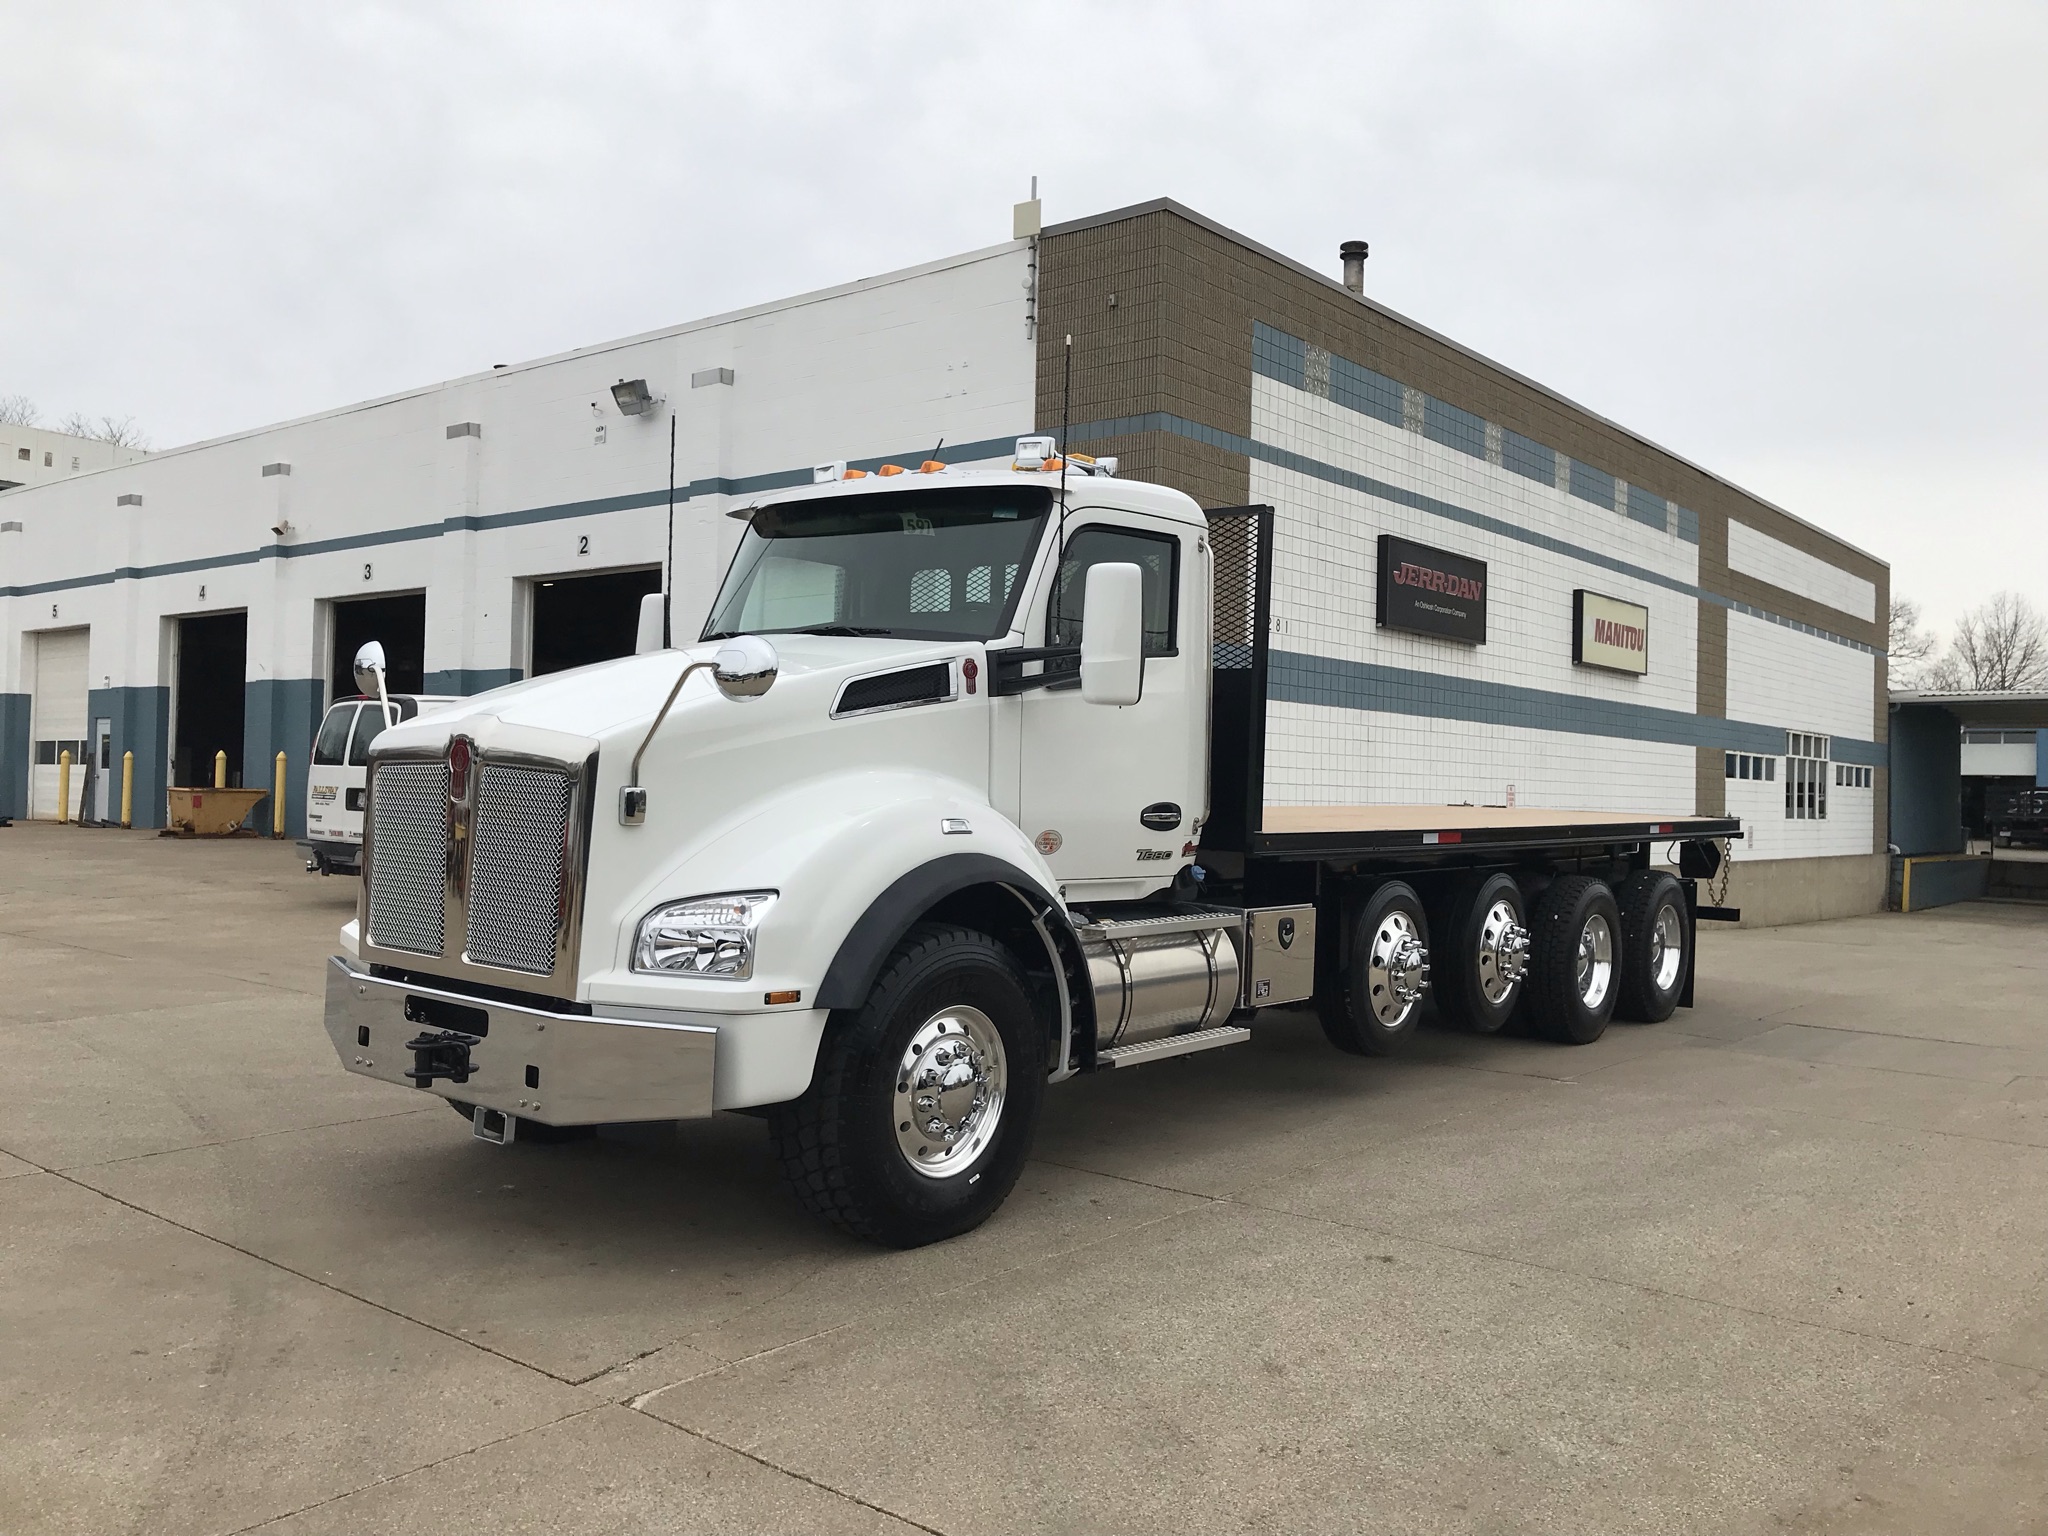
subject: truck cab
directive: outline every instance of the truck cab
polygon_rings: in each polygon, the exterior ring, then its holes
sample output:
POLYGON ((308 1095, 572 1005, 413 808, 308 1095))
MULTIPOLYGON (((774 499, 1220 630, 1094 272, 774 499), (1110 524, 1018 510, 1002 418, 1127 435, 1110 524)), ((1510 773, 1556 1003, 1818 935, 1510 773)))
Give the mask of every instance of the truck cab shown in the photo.
MULTIPOLYGON (((359 874, 369 747, 387 726, 383 705, 376 699, 355 695, 337 699, 325 713, 313 744, 306 788, 306 840, 300 845, 308 852, 308 872, 359 874)), ((454 696, 391 694, 392 712, 398 720, 407 720, 456 700, 454 696)))
POLYGON ((447 1098, 484 1140, 548 1139, 574 1127, 745 1110, 764 1115, 790 1187, 814 1213, 872 1241, 913 1246, 971 1229, 999 1205, 1023 1167, 1044 1092, 1071 1077, 1244 1042, 1263 1008, 1310 1002, 1340 1049, 1384 1055, 1411 1034, 1429 984, 1431 920, 1456 933, 1444 1003, 1498 1029, 1528 993, 1562 1038, 1595 1038, 1617 1007, 1660 1018, 1690 993, 1692 887, 1647 867, 1652 836, 1702 841, 1738 830, 1731 822, 1586 816, 1556 824, 1435 808, 1420 823, 1356 807, 1268 830, 1261 804, 1271 509, 1204 510, 1188 497, 1025 438, 1008 469, 820 469, 816 484, 739 507, 746 530, 697 643, 532 679, 391 726, 368 749, 360 903, 328 972, 326 1027, 346 1067, 447 1098))

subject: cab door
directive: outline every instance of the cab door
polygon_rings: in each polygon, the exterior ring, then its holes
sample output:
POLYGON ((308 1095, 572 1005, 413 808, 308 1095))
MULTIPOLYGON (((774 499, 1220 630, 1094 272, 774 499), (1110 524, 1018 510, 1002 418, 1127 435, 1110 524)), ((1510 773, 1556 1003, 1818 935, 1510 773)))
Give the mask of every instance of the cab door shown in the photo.
POLYGON ((1206 812, 1208 591, 1206 541, 1197 531, 1166 520, 1119 513, 1115 521, 1090 520, 1085 512, 1069 516, 1062 558, 1048 566, 1041 591, 1033 595, 1038 645, 1078 646, 1088 570, 1097 564, 1129 562, 1140 566, 1144 590, 1145 656, 1142 694, 1134 706, 1088 704, 1080 694, 1078 663, 1049 664, 1063 679, 1020 696, 1019 824, 1075 899, 1130 899, 1167 884, 1192 857, 1196 823, 1206 812))

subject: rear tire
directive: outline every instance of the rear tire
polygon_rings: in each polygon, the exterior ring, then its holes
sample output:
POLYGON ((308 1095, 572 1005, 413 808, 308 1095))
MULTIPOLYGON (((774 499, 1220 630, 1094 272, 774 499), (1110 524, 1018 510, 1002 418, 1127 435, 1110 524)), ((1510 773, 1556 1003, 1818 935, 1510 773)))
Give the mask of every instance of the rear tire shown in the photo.
POLYGON ((1491 1034, 1505 1027, 1521 1001, 1527 965, 1529 930, 1519 886, 1510 875, 1499 873, 1490 876, 1470 875, 1454 889, 1435 928, 1431 983, 1440 1013, 1447 1022, 1474 1033, 1491 1034))
POLYGON ((1667 1020, 1675 1010, 1692 959, 1690 931, 1682 888, 1674 877, 1661 871, 1640 871, 1622 886, 1618 894, 1621 925, 1621 990, 1615 1013, 1623 1020, 1656 1024, 1667 1020))
POLYGON ((1390 881, 1373 890, 1351 927, 1349 957, 1337 972, 1336 984, 1318 991, 1317 1014, 1328 1040, 1340 1050, 1356 1055, 1387 1056, 1399 1051, 1415 1031, 1429 972, 1429 931, 1423 905, 1415 890, 1404 882, 1390 881))
POLYGON ((1611 889, 1603 882, 1579 874, 1556 878, 1537 902, 1533 919, 1527 1001, 1533 1020, 1542 1034, 1561 1043, 1584 1044, 1599 1040, 1611 1019, 1620 990, 1620 915, 1611 889))
POLYGON ((794 1194, 810 1211, 857 1237, 900 1249, 925 1245, 972 1230, 996 1210, 1021 1174, 1035 1131, 1045 1083, 1046 1027, 1033 1004, 1027 980, 1009 952, 986 934, 950 925, 919 924, 898 944, 862 1008, 836 1014, 821 1046, 812 1085, 801 1098, 769 1109, 772 1144, 794 1194))

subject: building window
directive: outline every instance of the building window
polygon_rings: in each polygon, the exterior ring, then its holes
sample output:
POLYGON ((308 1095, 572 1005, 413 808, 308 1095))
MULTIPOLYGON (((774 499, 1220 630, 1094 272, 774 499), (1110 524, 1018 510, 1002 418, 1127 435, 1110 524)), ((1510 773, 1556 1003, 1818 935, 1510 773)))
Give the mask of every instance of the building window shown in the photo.
POLYGON ((31 458, 31 449, 24 447, 18 450, 18 458, 23 461, 29 461, 31 458))
POLYGON ((80 468, 80 460, 78 456, 72 456, 70 463, 70 468, 72 472, 77 472, 80 468))
POLYGON ((1776 759, 1753 754, 1727 753, 1725 757, 1725 776, 1729 779, 1768 781, 1775 780, 1776 759))
POLYGON ((1826 819, 1830 739, 1825 736, 1802 733, 1788 733, 1787 746, 1785 805, 1786 820, 1826 819))
POLYGON ((44 458, 44 463, 45 467, 53 467, 54 461, 54 457, 52 451, 45 451, 44 458))
POLYGON ((1834 780, 1837 787, 1861 788, 1872 788, 1873 769, 1869 767, 1841 764, 1836 764, 1834 780))

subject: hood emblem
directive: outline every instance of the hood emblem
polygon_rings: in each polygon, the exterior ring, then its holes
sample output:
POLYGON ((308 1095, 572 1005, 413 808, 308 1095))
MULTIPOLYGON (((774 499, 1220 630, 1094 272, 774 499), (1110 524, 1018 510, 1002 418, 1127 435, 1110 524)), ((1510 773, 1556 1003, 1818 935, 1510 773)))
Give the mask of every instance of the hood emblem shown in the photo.
POLYGON ((456 735, 450 743, 447 755, 450 800, 457 804, 466 804, 469 798, 474 757, 474 743, 468 736, 456 735))

